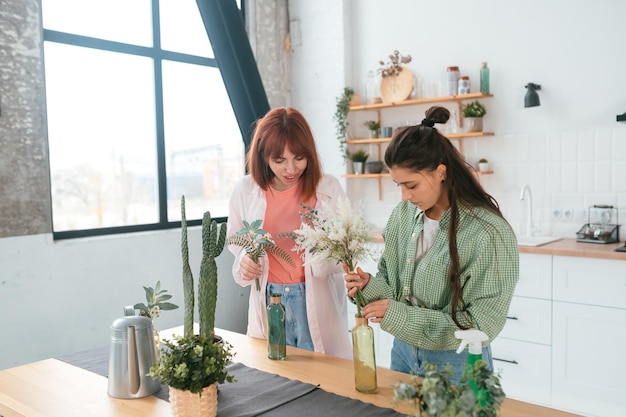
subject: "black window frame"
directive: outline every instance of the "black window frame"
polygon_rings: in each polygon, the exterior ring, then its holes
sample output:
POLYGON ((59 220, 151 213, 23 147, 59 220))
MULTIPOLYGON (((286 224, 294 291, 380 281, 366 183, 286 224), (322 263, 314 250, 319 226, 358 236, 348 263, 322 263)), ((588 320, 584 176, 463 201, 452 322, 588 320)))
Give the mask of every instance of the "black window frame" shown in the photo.
MULTIPOLYGON (((163 112, 162 61, 167 60, 219 68, 238 124, 247 153, 251 139, 254 123, 270 109, 268 100, 244 25, 245 1, 242 1, 240 10, 235 0, 196 0, 215 58, 211 58, 169 51, 161 49, 160 34, 160 17, 159 0, 152 0, 153 47, 148 47, 135 45, 67 33, 43 28, 43 42, 53 42, 95 49, 141 56, 153 59, 155 82, 155 107, 159 221, 155 223, 65 231, 53 231, 53 240, 58 240, 179 228, 181 221, 168 221, 167 200, 167 185, 163 112)), ((186 222, 191 226, 200 225, 203 219, 190 219, 186 222)), ((227 216, 213 219, 219 222, 226 222, 227 216)))

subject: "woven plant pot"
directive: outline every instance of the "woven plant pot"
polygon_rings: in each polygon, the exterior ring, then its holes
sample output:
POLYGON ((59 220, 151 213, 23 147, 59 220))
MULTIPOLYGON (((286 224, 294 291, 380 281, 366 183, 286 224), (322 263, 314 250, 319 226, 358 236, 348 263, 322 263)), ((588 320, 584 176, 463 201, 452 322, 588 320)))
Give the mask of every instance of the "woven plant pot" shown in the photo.
POLYGON ((169 390, 169 401, 171 405, 172 415, 175 417, 217 417, 217 382, 213 384, 203 389, 202 393, 193 393, 186 390, 182 390, 170 387, 169 390))

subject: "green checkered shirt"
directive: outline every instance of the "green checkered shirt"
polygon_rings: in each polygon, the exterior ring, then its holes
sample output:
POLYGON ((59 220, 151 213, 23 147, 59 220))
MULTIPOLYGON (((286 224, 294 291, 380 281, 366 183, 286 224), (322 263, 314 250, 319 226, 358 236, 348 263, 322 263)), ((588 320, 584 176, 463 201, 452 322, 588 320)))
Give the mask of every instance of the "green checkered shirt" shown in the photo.
MULTIPOLYGON (((404 201, 393 210, 383 233, 385 247, 378 265, 378 273, 370 280, 363 293, 368 301, 388 298, 390 302, 387 311, 380 324, 381 328, 404 342, 428 350, 453 350, 459 346, 460 341, 454 337, 454 331, 458 329, 451 317, 451 291, 448 284, 448 273, 450 261, 447 233, 451 211, 446 211, 440 220, 440 229, 432 246, 416 265, 415 258, 418 239, 423 229, 423 212, 410 202, 404 201)), ((519 258, 516 238, 509 224, 498 216, 482 208, 461 207, 457 241, 460 263, 460 271, 466 315, 472 320, 472 327, 484 331, 492 341, 503 328, 510 303, 519 274, 519 258)))

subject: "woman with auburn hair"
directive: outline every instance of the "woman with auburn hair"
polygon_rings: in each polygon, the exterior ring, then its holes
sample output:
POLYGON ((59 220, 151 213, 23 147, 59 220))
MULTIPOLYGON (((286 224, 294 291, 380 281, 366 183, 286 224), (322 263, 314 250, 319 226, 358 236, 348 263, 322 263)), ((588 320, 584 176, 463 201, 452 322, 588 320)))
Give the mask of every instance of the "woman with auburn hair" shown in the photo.
POLYGON ((455 353, 460 341, 455 338, 455 330, 475 328, 487 334, 488 340, 483 346, 482 359, 493 369, 490 343, 503 328, 519 273, 519 258, 516 237, 492 196, 485 192, 473 171, 450 141, 433 127, 437 123, 446 123, 451 114, 446 108, 435 106, 429 109, 420 125, 407 127, 395 134, 385 153, 385 160, 393 180, 401 190, 402 201, 393 209, 383 233, 385 247, 374 277, 358 268, 357 273, 345 275, 348 294, 353 295, 360 287, 368 304, 361 309, 364 316, 395 337, 391 354, 391 369, 424 377, 426 364, 433 364, 441 368, 450 364, 454 374, 453 382, 458 383, 467 363, 467 350, 460 354, 455 353))
POLYGON ((300 214, 303 210, 301 204, 311 207, 319 207, 322 202, 335 203, 346 195, 335 177, 323 173, 313 134, 303 115, 294 108, 285 107, 272 109, 257 122, 247 157, 249 172, 237 185, 230 199, 228 223, 228 236, 243 228, 243 221, 250 223, 258 219, 263 219, 262 228, 271 235, 276 244, 291 256, 297 267, 293 269, 287 261, 270 253, 260 258, 257 264, 240 246, 230 245, 229 249, 235 256, 232 273, 235 280, 240 286, 250 286, 258 277, 260 284, 260 291, 253 284, 250 291, 247 334, 252 337, 267 338, 267 322, 266 309, 271 294, 281 294, 286 313, 286 339, 288 345, 346 358, 352 358, 352 350, 347 329, 347 300, 342 267, 331 260, 303 266, 302 252, 293 252, 294 243, 292 239, 281 236, 299 229, 302 221, 300 214))

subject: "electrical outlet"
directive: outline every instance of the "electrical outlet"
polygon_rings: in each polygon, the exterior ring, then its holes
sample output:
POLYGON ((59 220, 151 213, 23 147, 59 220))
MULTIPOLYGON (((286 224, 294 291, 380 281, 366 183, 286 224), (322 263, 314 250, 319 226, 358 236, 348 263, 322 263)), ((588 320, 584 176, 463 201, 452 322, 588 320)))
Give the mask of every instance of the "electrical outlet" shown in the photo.
POLYGON ((552 220, 557 221, 558 221, 562 220, 563 214, 562 209, 558 208, 555 208, 551 210, 551 216, 552 220))
POLYGON ((574 218, 574 209, 570 208, 564 208, 562 212, 563 216, 562 216, 564 220, 569 221, 573 220, 574 218))

